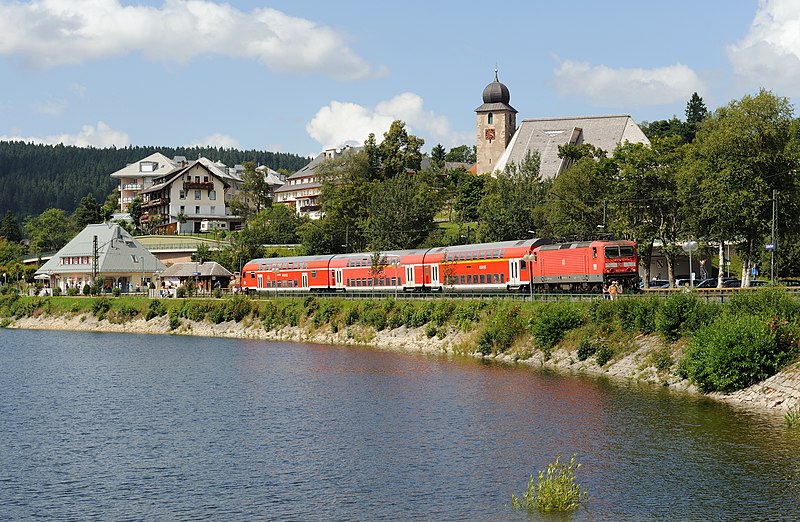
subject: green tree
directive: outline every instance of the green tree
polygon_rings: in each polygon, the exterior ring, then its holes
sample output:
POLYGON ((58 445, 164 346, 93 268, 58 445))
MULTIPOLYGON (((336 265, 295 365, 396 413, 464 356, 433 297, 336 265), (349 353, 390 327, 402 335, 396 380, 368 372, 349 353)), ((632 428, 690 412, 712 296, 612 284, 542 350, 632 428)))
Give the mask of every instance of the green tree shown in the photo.
POLYGON ((76 227, 81 230, 90 224, 95 224, 102 221, 101 211, 101 207, 95 199, 93 194, 89 193, 83 198, 82 198, 78 207, 74 212, 73 217, 76 227))
POLYGON ((75 227, 65 212, 59 209, 49 209, 37 216, 27 219, 24 226, 25 232, 30 241, 29 250, 32 253, 40 253, 56 251, 63 247, 76 233, 75 227))
POLYGON ((472 164, 476 162, 476 146, 464 145, 460 145, 450 149, 445 157, 445 161, 450 162, 459 162, 472 164))
POLYGON ((463 178, 462 182, 458 185, 454 208, 461 223, 477 221, 479 214, 479 210, 481 199, 483 198, 487 180, 487 176, 474 176, 469 174, 463 178))
POLYGON ((528 152, 520 165, 510 164, 495 178, 490 178, 486 186, 485 193, 479 207, 480 223, 477 238, 482 241, 496 241, 526 238, 531 236, 531 230, 538 231, 544 223, 543 218, 537 214, 536 206, 543 201, 551 182, 542 180, 540 174, 540 157, 538 152, 528 152))
POLYGON ((22 234, 20 228, 19 223, 11 210, 8 209, 0 225, 0 237, 4 238, 10 242, 17 243, 22 240, 22 234))
POLYGON ((143 201, 141 196, 136 196, 133 200, 128 207, 128 211, 134 224, 134 228, 138 231, 141 227, 141 218, 143 214, 143 207, 142 209, 143 201))
MULTIPOLYGON (((737 241, 743 261, 742 278, 744 285, 748 284, 752 262, 770 231, 772 204, 772 188, 789 198, 796 193, 794 172, 798 167, 798 159, 792 148, 793 111, 789 100, 762 89, 757 96, 746 96, 719 109, 704 121, 689 151, 689 164, 687 168, 687 184, 694 190, 694 197, 686 200, 687 205, 692 205, 689 212, 706 238, 721 244, 726 241, 737 241)), ((786 208, 791 210, 792 204, 787 202, 786 208)))
POLYGON ((3 237, 0 240, 0 267, 6 268, 21 261, 24 253, 24 247, 19 243, 10 241, 3 237))
POLYGON ((242 182, 240 190, 236 195, 231 198, 228 205, 232 212, 245 220, 271 206, 273 197, 273 191, 267 180, 266 172, 257 169, 255 163, 246 161, 243 165, 244 169, 242 173, 242 182))
POLYGON ((384 139, 378 147, 378 151, 381 162, 382 179, 388 179, 409 171, 416 172, 420 170, 422 157, 421 148, 424 144, 424 140, 408 133, 405 127, 405 123, 399 120, 395 120, 388 131, 384 133, 384 139))
POLYGON ((440 168, 444 167, 446 154, 446 149, 440 144, 438 144, 432 148, 431 153, 431 162, 435 165, 440 168))
POLYGON ((371 247, 380 250, 390 250, 418 247, 435 227, 434 217, 439 208, 437 196, 426 182, 416 176, 398 176, 381 183, 379 189, 373 191, 369 207, 368 232, 368 240, 371 247))

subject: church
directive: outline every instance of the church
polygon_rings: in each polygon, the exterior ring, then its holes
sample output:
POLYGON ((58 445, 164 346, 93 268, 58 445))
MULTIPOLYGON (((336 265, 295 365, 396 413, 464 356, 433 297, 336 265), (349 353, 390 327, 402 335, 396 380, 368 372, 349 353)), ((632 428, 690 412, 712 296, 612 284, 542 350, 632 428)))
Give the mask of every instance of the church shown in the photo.
POLYGON ((649 144, 649 140, 629 115, 618 115, 524 119, 517 128, 517 110, 510 105, 510 95, 508 87, 500 82, 495 69, 495 79, 483 90, 483 104, 476 109, 476 141, 477 157, 476 174, 494 174, 510 164, 520 164, 528 151, 539 152, 541 160, 540 172, 543 179, 554 178, 570 166, 569 161, 558 157, 558 146, 568 144, 591 144, 611 154, 617 146, 625 142, 649 144))

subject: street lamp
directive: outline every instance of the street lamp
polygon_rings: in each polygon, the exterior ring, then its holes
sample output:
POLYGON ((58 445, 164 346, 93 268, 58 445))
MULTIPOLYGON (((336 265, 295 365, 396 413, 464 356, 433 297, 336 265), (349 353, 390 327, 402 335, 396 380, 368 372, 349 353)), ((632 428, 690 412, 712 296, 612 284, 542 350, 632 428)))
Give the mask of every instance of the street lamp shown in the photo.
POLYGON ((694 287, 694 277, 692 259, 692 253, 698 249, 698 245, 696 241, 692 240, 688 240, 683 246, 683 250, 689 254, 689 271, 690 287, 694 287))
POLYGON ((523 256, 523 260, 527 263, 528 267, 529 275, 529 289, 531 301, 533 300, 532 283, 532 263, 534 259, 533 255, 529 253, 523 256))
POLYGON ((275 296, 277 299, 278 293, 277 276, 279 269, 278 264, 274 264, 271 269, 273 273, 273 284, 275 288, 275 296))
POLYGON ((395 270, 395 299, 397 298, 399 282, 400 282, 398 275, 398 270, 400 263, 400 261, 398 257, 391 262, 391 266, 393 266, 395 270))

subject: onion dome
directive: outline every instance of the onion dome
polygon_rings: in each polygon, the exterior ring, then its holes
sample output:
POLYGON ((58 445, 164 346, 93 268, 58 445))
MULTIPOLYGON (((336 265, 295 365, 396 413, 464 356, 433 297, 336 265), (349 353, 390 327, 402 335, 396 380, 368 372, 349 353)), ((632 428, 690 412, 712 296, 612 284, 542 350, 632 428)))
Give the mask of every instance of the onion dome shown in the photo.
POLYGON ((503 83, 499 82, 497 75, 497 70, 495 70, 496 75, 495 80, 486 86, 483 92, 483 103, 499 103, 508 104, 510 100, 510 94, 508 88, 503 83))

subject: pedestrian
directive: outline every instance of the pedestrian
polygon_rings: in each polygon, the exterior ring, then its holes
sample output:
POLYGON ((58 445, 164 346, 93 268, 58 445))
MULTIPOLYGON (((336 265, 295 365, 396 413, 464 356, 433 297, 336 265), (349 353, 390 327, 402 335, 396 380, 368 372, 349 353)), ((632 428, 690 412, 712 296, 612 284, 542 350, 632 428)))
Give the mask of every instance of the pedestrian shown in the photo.
POLYGON ((613 281, 609 287, 608 290, 609 295, 611 300, 616 300, 619 289, 616 281, 613 281))
POLYGON ((610 299, 609 288, 608 284, 605 284, 604 282, 602 290, 603 296, 603 300, 608 300, 610 299))

